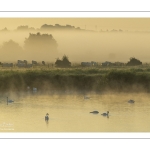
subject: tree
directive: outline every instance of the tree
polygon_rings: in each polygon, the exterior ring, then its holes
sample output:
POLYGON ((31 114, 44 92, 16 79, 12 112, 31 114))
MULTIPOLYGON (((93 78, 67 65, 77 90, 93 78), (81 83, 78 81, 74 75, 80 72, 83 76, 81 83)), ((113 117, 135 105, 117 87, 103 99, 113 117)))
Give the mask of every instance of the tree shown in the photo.
POLYGON ((21 46, 18 46, 20 45, 12 40, 10 40, 8 41, 3 43, 0 49, 1 53, 1 59, 6 60, 11 60, 22 59, 20 57, 24 55, 23 52, 24 54, 24 52, 21 46))
POLYGON ((42 64, 45 65, 45 61, 42 61, 42 64))
POLYGON ((58 45, 56 41, 51 34, 40 34, 39 32, 36 34, 32 34, 30 33, 28 38, 26 38, 24 42, 24 46, 26 53, 28 57, 31 57, 31 59, 37 59, 48 60, 54 57, 56 57, 57 51, 57 47, 58 45))
POLYGON ((71 66, 71 62, 69 62, 69 59, 65 54, 62 58, 63 66, 66 67, 70 67, 71 66))
POLYGON ((62 58, 62 60, 61 60, 58 58, 55 63, 56 67, 71 67, 71 62, 69 62, 69 60, 67 56, 65 54, 62 58))
POLYGON ((128 61, 127 66, 131 66, 142 65, 142 62, 139 60, 133 57, 131 57, 129 63, 128 61))
POLYGON ((15 51, 19 51, 23 49, 20 47, 18 43, 17 43, 12 40, 7 41, 9 42, 4 42, 1 48, 2 50, 11 52, 15 51))
POLYGON ((39 50, 42 51, 40 50, 45 51, 55 51, 57 49, 57 45, 58 46, 56 41, 51 34, 40 34, 39 32, 36 34, 32 34, 30 33, 28 38, 26 38, 24 42, 25 44, 24 46, 26 50, 32 50, 36 49, 37 52, 39 50))

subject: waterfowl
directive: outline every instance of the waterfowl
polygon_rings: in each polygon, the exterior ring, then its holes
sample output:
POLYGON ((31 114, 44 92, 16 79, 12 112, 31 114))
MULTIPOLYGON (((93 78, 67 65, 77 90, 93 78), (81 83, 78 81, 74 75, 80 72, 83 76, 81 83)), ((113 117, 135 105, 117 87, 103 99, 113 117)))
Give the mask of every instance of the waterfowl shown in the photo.
POLYGON ((10 103, 15 101, 11 100, 8 100, 9 103, 10 101, 10 103))
POLYGON ((129 100, 128 103, 134 103, 136 101, 132 100, 129 100))
POLYGON ((47 116, 45 116, 45 120, 48 121, 49 119, 49 117, 47 116))
POLYGON ((7 106, 9 102, 10 103, 15 102, 12 100, 8 100, 8 96, 7 99, 7 106))
POLYGON ((109 115, 109 111, 106 112, 108 113, 104 113, 100 115, 107 116, 109 115))
POLYGON ((37 92, 37 88, 33 88, 33 93, 36 93, 37 92))
POLYGON ((50 114, 47 113, 45 117, 45 121, 48 121, 49 120, 49 116, 48 115, 50 114))
POLYGON ((91 112, 90 113, 98 114, 100 112, 96 111, 93 111, 91 112))

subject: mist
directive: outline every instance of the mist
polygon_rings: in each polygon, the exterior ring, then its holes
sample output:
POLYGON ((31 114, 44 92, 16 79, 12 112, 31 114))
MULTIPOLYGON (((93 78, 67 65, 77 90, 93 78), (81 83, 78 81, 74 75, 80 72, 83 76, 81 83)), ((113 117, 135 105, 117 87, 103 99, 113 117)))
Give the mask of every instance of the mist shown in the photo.
POLYGON ((42 61, 42 60, 46 61, 55 62, 57 58, 62 58, 63 55, 68 55, 70 62, 77 62, 92 61, 101 62, 106 61, 117 62, 115 61, 125 62, 129 61, 129 57, 134 57, 139 59, 143 62, 149 62, 150 58, 149 54, 150 44, 150 33, 148 32, 100 32, 78 31, 71 31, 67 30, 63 31, 47 31, 38 31, 42 34, 51 34, 58 44, 57 49, 53 53, 51 49, 47 52, 45 51, 44 47, 39 50, 33 50, 33 49, 29 51, 25 50, 24 44, 25 38, 29 38, 29 33, 37 33, 37 31, 6 31, 0 32, 0 61, 17 61, 18 59, 22 59, 30 61, 34 60, 38 61, 42 61), (2 49, 4 42, 8 42, 8 41, 12 40, 18 44, 22 48, 19 53, 17 50, 10 47, 6 52, 2 49))

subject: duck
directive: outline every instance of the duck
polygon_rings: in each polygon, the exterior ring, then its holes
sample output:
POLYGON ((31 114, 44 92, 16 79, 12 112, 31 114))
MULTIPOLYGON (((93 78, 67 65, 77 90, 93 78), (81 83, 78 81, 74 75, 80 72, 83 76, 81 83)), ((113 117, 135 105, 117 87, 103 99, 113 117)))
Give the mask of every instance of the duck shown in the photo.
POLYGON ((97 111, 93 111, 89 113, 97 114, 100 112, 97 111))
POLYGON ((132 100, 129 100, 128 103, 134 103, 136 101, 132 100))
POLYGON ((106 112, 108 113, 103 113, 100 115, 107 116, 109 115, 109 111, 106 112))

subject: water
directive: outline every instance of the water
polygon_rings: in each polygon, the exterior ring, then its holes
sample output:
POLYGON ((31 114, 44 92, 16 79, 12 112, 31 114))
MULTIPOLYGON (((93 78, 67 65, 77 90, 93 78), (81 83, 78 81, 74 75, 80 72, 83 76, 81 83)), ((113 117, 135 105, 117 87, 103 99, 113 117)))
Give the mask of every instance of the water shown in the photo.
POLYGON ((150 94, 138 93, 132 93, 128 94, 124 93, 118 93, 112 94, 108 93, 102 94, 94 94, 88 93, 89 99, 84 99, 84 96, 81 94, 58 94, 50 95, 46 94, 40 95, 36 94, 26 94, 18 96, 14 94, 10 94, 9 98, 14 100, 14 103, 9 103, 7 106, 7 101, 6 96, 0 96, 0 108, 1 112, 0 117, 0 132, 149 132, 150 130, 150 117, 149 119, 150 111, 150 94), (109 117, 105 117, 101 115, 101 113, 109 111, 109 117), (49 121, 45 123, 45 117, 46 113, 49 113, 49 121), (99 114, 94 114, 88 113, 95 110, 99 110, 99 114), (133 104, 128 103, 129 98, 135 100, 135 103, 133 104))

